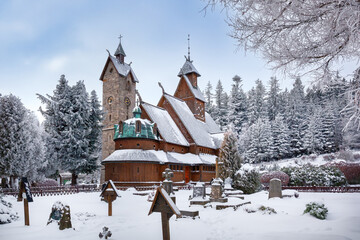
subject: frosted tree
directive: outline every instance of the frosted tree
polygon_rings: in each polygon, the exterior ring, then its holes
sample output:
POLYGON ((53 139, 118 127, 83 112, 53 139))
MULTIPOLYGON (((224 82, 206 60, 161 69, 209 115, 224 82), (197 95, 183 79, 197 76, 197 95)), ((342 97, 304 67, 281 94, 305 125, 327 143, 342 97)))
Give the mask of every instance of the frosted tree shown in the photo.
POLYGON ((59 162, 61 169, 72 173, 72 185, 76 184, 78 173, 93 173, 98 167, 97 161, 100 154, 99 137, 101 126, 99 123, 100 116, 95 116, 99 111, 99 104, 96 99, 96 94, 93 93, 90 101, 83 82, 79 81, 72 87, 69 86, 64 75, 62 75, 57 86, 53 96, 46 96, 38 95, 41 101, 46 104, 46 110, 41 112, 45 115, 45 129, 50 136, 50 143, 53 144, 55 153, 51 156, 59 162))
POLYGON ((272 156, 270 157, 273 159, 281 159, 285 158, 290 155, 289 131, 288 127, 283 117, 279 114, 278 114, 273 121, 270 122, 271 126, 271 130, 272 140, 273 140, 271 152, 272 156))
POLYGON ((271 159, 273 146, 272 147, 273 141, 271 133, 271 126, 267 118, 259 118, 254 124, 245 129, 242 133, 240 137, 240 143, 242 146, 240 148, 244 157, 246 162, 253 163, 257 163, 265 161, 269 161, 271 159))
POLYGON ((306 130, 305 129, 305 134, 303 140, 304 144, 304 148, 308 154, 315 153, 320 153, 323 149, 324 140, 323 137, 321 130, 322 126, 321 117, 321 108, 319 107, 314 106, 314 108, 308 116, 308 121, 307 119, 308 126, 306 130))
POLYGON ((265 99, 265 92, 266 94, 265 87, 260 79, 259 81, 259 79, 255 81, 256 85, 254 89, 251 89, 248 93, 248 116, 249 124, 253 124, 258 118, 263 117, 267 116, 267 109, 265 99))
POLYGON ((280 103, 281 105, 280 92, 279 81, 275 78, 277 77, 271 77, 270 83, 270 87, 269 91, 267 95, 267 103, 269 120, 272 121, 274 120, 276 116, 280 111, 280 103))
MULTIPOLYGON (((208 0, 208 5, 213 6, 219 4, 228 9, 228 22, 232 30, 231 36, 245 49, 261 53, 275 69, 281 69, 288 73, 299 75, 299 72, 311 72, 316 74, 319 79, 329 80, 334 75, 336 70, 352 61, 359 61, 360 51, 360 0, 275 0, 271 1, 255 0, 208 0)), ((356 122, 360 127, 360 85, 351 90, 354 98, 348 109, 352 114, 349 122, 356 122)))
POLYGON ((306 108, 304 90, 304 86, 303 86, 300 78, 298 76, 294 83, 293 88, 290 92, 289 106, 288 111, 288 117, 287 121, 290 131, 290 140, 291 152, 296 156, 301 154, 304 152, 303 143, 303 137, 305 133, 306 125, 306 108))
POLYGON ((228 119, 229 123, 233 125, 234 131, 239 135, 243 126, 247 121, 247 107, 246 96, 242 89, 241 85, 242 79, 237 75, 233 77, 233 82, 232 89, 230 95, 229 108, 228 119))
POLYGON ((34 114, 27 110, 21 102, 21 100, 13 95, 9 95, 0 97, 0 175, 11 177, 11 184, 16 177, 28 177, 30 182, 41 179, 42 175, 42 171, 46 166, 46 161, 44 158, 44 144, 42 140, 42 130, 34 114))
POLYGON ((213 110, 213 115, 215 118, 214 120, 219 124, 221 129, 223 130, 227 125, 228 119, 227 121, 228 106, 227 108, 228 102, 228 97, 226 93, 225 93, 223 89, 222 82, 219 80, 216 87, 215 94, 215 101, 216 105, 214 111, 213 110))
POLYGON ((229 130, 224 134, 224 139, 220 148, 219 156, 219 160, 222 164, 221 169, 221 177, 224 179, 228 177, 232 178, 233 180, 236 173, 240 168, 241 166, 241 159, 240 155, 238 151, 238 140, 235 132, 234 132, 232 127, 230 126, 229 130))
POLYGON ((206 102, 205 103, 205 111, 208 112, 214 119, 213 113, 214 109, 213 102, 213 96, 214 98, 212 91, 213 88, 210 82, 211 81, 209 81, 206 86, 204 93, 206 102))

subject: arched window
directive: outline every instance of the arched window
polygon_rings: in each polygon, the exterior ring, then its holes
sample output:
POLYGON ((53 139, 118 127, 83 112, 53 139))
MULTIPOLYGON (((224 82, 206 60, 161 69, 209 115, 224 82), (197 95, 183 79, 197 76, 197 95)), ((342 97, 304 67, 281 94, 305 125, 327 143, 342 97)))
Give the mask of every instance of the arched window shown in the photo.
POLYGON ((136 133, 140 133, 141 131, 141 122, 142 121, 138 120, 136 122, 136 133))

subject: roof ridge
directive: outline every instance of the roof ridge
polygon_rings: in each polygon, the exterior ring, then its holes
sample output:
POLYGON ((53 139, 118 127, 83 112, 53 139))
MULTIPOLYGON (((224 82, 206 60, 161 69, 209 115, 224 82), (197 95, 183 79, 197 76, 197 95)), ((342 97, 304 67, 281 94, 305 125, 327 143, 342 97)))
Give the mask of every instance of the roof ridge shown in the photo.
POLYGON ((152 104, 145 102, 140 103, 142 104, 146 104, 159 109, 165 111, 167 110, 163 108, 152 104))
POLYGON ((187 103, 185 101, 181 99, 167 93, 164 93, 164 95, 167 95, 173 98, 182 102, 187 103))

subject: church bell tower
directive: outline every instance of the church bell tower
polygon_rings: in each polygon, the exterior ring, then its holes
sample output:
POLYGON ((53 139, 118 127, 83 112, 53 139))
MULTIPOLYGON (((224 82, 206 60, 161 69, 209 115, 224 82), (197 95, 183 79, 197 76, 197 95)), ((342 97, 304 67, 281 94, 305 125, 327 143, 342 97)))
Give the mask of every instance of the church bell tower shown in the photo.
POLYGON ((101 75, 100 79, 103 83, 103 94, 102 103, 104 114, 102 137, 102 159, 104 159, 108 156, 115 150, 114 133, 114 125, 120 122, 132 117, 132 110, 135 106, 135 96, 136 84, 138 80, 130 64, 125 63, 125 59, 126 55, 121 43, 122 36, 120 36, 120 41, 113 57, 108 50, 108 57, 101 75))

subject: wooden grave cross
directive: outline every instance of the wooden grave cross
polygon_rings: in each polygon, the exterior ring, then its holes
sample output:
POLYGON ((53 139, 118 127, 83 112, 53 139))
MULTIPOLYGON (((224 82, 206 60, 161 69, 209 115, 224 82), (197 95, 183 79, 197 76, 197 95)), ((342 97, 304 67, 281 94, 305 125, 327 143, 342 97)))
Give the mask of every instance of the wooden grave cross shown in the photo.
POLYGON ((108 204, 108 216, 112 216, 112 201, 116 200, 117 197, 121 197, 117 189, 112 180, 109 180, 106 184, 106 185, 99 196, 104 197, 105 202, 109 203, 108 204))
POLYGON ((169 220, 174 213, 177 217, 181 217, 181 213, 169 195, 164 188, 160 186, 161 187, 158 187, 151 207, 148 215, 152 214, 154 212, 161 212, 162 226, 163 240, 170 240, 169 220))
POLYGON ((30 225, 29 220, 29 207, 28 202, 33 202, 33 199, 30 188, 30 185, 26 177, 22 177, 22 178, 20 182, 20 186, 17 201, 20 202, 23 200, 24 200, 24 211, 25 225, 28 226, 30 225))

